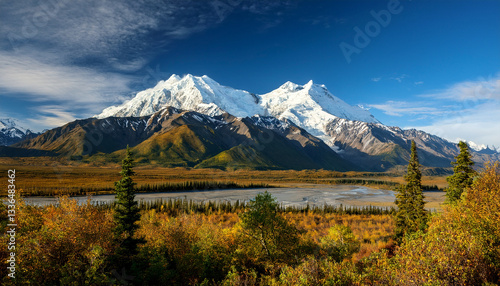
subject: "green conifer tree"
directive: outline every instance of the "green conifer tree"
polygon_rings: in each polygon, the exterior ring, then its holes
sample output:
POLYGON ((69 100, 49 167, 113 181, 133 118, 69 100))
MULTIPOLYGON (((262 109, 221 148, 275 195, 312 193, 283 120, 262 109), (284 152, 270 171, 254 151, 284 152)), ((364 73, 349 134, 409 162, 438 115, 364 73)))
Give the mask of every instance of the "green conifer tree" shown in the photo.
POLYGON ((395 203, 398 207, 398 211, 396 213, 396 236, 400 238, 407 234, 415 232, 419 230, 425 230, 427 223, 427 213, 424 207, 425 205, 423 191, 421 183, 421 176, 420 166, 418 158, 416 146, 414 141, 412 141, 410 158, 408 166, 407 173, 404 177, 406 184, 399 187, 396 191, 396 198, 395 203))
POLYGON ((135 200, 135 184, 131 178, 135 173, 133 170, 134 162, 130 148, 127 146, 126 156, 122 162, 121 181, 115 182, 116 198, 116 205, 114 215, 114 220, 116 224, 114 231, 117 238, 120 243, 120 246, 117 252, 118 256, 124 256, 129 257, 137 253, 137 245, 142 242, 142 239, 134 238, 134 234, 138 227, 136 223, 140 218, 139 208, 137 203, 135 200))
POLYGON ((460 149, 460 153, 455 157, 456 161, 451 163, 454 165, 454 174, 446 178, 449 186, 446 190, 447 202, 450 203, 454 203, 460 200, 462 194, 464 190, 472 186, 474 176, 476 175, 476 171, 473 168, 474 163, 471 158, 472 156, 466 143, 461 140, 458 144, 460 149))

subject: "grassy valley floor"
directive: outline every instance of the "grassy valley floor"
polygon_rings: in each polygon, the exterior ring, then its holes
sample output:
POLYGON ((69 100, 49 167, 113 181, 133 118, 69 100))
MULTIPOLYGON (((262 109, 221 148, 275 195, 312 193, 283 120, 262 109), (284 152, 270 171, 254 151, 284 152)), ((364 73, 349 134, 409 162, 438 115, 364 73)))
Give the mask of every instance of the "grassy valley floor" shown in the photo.
MULTIPOLYGON (((403 181, 401 174, 387 172, 383 173, 367 172, 340 172, 321 170, 273 170, 269 171, 247 170, 240 170, 228 171, 213 169, 166 168, 161 167, 137 166, 134 178, 139 190, 146 192, 153 192, 150 187, 170 185, 168 191, 175 190, 187 190, 185 184, 197 185, 202 190, 230 188, 267 187, 298 188, 324 188, 329 185, 354 185, 386 190, 391 190, 403 181)), ((10 169, 16 169, 16 188, 20 191, 22 196, 41 196, 114 194, 114 182, 120 178, 118 165, 90 166, 69 161, 43 160, 39 158, 33 161, 23 158, 0 158, 0 173, 6 173, 10 169)), ((447 185, 445 176, 423 176, 422 182, 426 187, 425 195, 427 203, 426 208, 441 210, 440 204, 444 201, 444 194, 443 190, 447 185)), ((394 206, 393 199, 382 199, 378 196, 360 196, 353 192, 345 196, 342 201, 344 205, 389 207, 394 206)), ((6 195, 7 180, 0 182, 1 195, 6 195)))

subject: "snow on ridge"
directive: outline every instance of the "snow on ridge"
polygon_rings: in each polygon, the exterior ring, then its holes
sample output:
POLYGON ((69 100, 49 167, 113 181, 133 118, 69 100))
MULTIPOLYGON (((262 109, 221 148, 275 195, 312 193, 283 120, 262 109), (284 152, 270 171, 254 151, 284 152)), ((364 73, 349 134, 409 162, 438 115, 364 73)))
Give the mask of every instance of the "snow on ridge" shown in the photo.
POLYGON ((289 119, 300 127, 305 129, 313 135, 330 141, 326 132, 326 128, 329 122, 341 118, 353 121, 360 121, 372 123, 380 123, 368 111, 348 104, 339 98, 330 93, 325 85, 314 84, 312 80, 302 86, 287 82, 279 88, 261 96, 261 105, 267 110, 269 115, 282 119, 289 119))
POLYGON ((299 85, 289 81, 288 81, 279 87, 279 89, 282 89, 290 91, 295 91, 303 89, 303 86, 299 85))
POLYGON ((220 84, 206 75, 200 77, 189 74, 182 77, 174 74, 164 81, 158 82, 156 86, 137 93, 135 97, 118 106, 111 106, 95 117, 102 118, 113 116, 125 117, 130 116, 145 116, 150 115, 168 106, 184 110, 194 111, 211 116, 217 116, 226 112, 238 117, 251 117, 255 115, 276 117, 281 120, 289 120, 309 133, 322 139, 326 142, 331 141, 325 130, 328 122, 342 117, 347 120, 379 123, 368 110, 356 106, 352 106, 330 93, 325 85, 316 84, 311 80, 303 85, 296 84, 290 81, 286 82, 278 88, 266 94, 256 95, 247 91, 231 88, 220 84))
POLYGON ((266 128, 267 129, 278 129, 283 131, 290 127, 291 123, 286 121, 280 120, 274 117, 266 116, 255 115, 251 117, 250 118, 255 125, 266 128))
POLYGON ((480 151, 488 148, 487 147, 487 146, 483 144, 477 144, 471 141, 466 141, 466 142, 470 148, 476 151, 480 151))
POLYGON ((100 114, 94 117, 103 118, 111 116, 144 116, 149 115, 167 106, 171 106, 177 108, 185 110, 192 110, 211 115, 219 115, 225 112, 242 116, 251 116, 262 111, 260 107, 255 104, 254 96, 248 92, 221 85, 207 76, 198 77, 189 74, 181 78, 176 75, 172 75, 168 80, 159 82, 156 86, 137 93, 137 95, 120 106, 113 106, 106 109, 100 114))
POLYGON ((487 145, 483 144, 479 144, 472 141, 464 140, 465 139, 456 138, 458 139, 454 140, 454 143, 459 143, 457 142, 464 141, 466 144, 467 142, 468 147, 474 151, 479 152, 485 150, 491 150, 500 153, 498 149, 495 146, 491 147, 487 145))
POLYGON ((29 130, 24 128, 20 126, 18 121, 16 119, 8 118, 0 118, 0 132, 6 134, 7 134, 11 137, 16 137, 20 138, 24 136, 29 130))
POLYGON ((19 125, 17 120, 10 118, 0 118, 0 130, 15 128, 25 133, 27 130, 19 125))

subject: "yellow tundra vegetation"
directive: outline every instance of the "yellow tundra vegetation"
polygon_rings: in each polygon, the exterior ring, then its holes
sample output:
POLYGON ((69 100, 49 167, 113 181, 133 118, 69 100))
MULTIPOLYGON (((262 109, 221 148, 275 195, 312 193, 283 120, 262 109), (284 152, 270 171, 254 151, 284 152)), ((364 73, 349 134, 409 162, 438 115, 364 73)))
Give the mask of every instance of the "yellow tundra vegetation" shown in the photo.
MULTIPOLYGON (((119 285, 125 282, 129 285, 495 285, 500 283, 500 172, 498 164, 486 167, 475 179, 473 186, 466 191, 458 204, 445 207, 444 212, 431 215, 427 230, 405 237, 400 245, 393 243, 394 223, 392 215, 356 215, 282 211, 276 214, 277 220, 288 229, 294 228, 293 234, 298 240, 292 245, 283 239, 271 240, 280 236, 270 229, 260 237, 259 231, 251 231, 248 224, 242 224, 242 211, 228 212, 214 211, 209 214, 195 213, 171 214, 160 210, 143 210, 136 235, 145 239, 146 243, 139 245, 139 253, 134 259, 132 268, 124 275, 121 269, 113 268, 113 254, 118 246, 114 238, 112 212, 110 208, 90 204, 78 205, 72 200, 62 198, 59 206, 35 207, 18 202, 18 229, 16 240, 16 280, 7 277, 5 266, 0 269, 3 285, 119 285), (265 244, 283 257, 270 257, 263 252, 262 238, 275 244, 265 244)), ((0 258, 5 262, 8 256, 6 236, 2 234, 0 258)), ((6 211, 1 209, 2 227, 6 227, 6 211)))

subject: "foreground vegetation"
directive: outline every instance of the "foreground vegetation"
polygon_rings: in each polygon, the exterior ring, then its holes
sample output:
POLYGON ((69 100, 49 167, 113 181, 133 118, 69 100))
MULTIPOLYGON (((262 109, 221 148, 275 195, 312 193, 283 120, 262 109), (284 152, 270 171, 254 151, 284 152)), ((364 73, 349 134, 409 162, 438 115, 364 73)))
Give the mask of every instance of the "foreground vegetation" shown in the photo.
MULTIPOLYGON (((232 285, 237 280, 251 279, 255 282, 274 277, 286 266, 299 266, 302 259, 330 259, 337 250, 330 240, 340 232, 349 236, 355 249, 349 252, 349 256, 354 253, 353 261, 357 261, 382 248, 392 249, 393 220, 391 215, 355 215, 328 213, 310 210, 296 211, 282 211, 277 214, 297 229, 299 243, 290 252, 299 255, 278 261, 270 261, 257 249, 259 245, 243 233, 243 226, 240 217, 244 210, 225 211, 214 209, 211 213, 173 212, 167 206, 159 209, 142 210, 136 235, 147 242, 140 245, 131 270, 128 274, 136 277, 134 285, 195 285, 206 281, 207 285, 228 283, 232 285)), ((16 241, 19 246, 17 282, 45 285, 106 285, 110 282, 120 285, 114 272, 122 273, 112 262, 114 253, 120 245, 114 241, 114 228, 113 211, 109 208, 101 208, 90 204, 80 205, 68 198, 62 198, 58 206, 35 207, 19 202, 19 223, 21 227, 16 241)), ((2 252, 2 259, 6 259, 8 253, 2 252)), ((2 277, 6 276, 3 268, 2 277)), ((5 284, 11 280, 5 279, 5 284)))
MULTIPOLYGON (((255 230, 243 214, 251 212, 251 206, 232 211, 215 211, 208 213, 185 212, 174 214, 161 209, 142 210, 136 234, 146 242, 139 245, 130 269, 125 273, 112 262, 118 246, 113 231, 116 225, 112 210, 88 204, 79 206, 74 201, 62 198, 60 206, 36 207, 18 203, 18 271, 16 281, 20 284, 51 285, 118 285, 127 283, 137 285, 408 285, 492 285, 500 283, 500 170, 497 164, 481 172, 457 203, 447 206, 443 212, 430 215, 427 229, 404 237, 398 247, 393 240, 395 224, 392 215, 349 215, 345 214, 281 211, 274 216, 295 243, 277 238, 270 241, 273 248, 282 251, 270 256, 251 230, 255 230)), ((7 254, 2 246, 1 260, 6 260, 7 254)), ((6 245, 6 237, 2 237, 2 245, 6 245)), ((11 280, 5 278, 4 283, 8 285, 11 280)), ((3 278, 6 270, 1 269, 3 278)))
MULTIPOLYGON (((282 207, 268 192, 260 193, 248 203, 202 202, 175 200, 139 203, 135 200, 136 184, 132 178, 134 174, 132 154, 128 148, 122 164, 121 179, 115 183, 116 201, 110 205, 92 205, 89 200, 83 206, 65 196, 61 198, 59 204, 43 207, 26 205, 18 194, 16 206, 17 232, 15 238, 16 272, 6 275, 7 268, 0 270, 5 285, 295 285, 495 285, 500 283, 500 164, 488 165, 480 174, 473 171, 466 144, 455 162, 455 173, 448 178, 450 185, 446 190, 448 199, 443 213, 430 213, 424 209, 424 196, 416 147, 413 141, 411 156, 403 184, 397 188, 396 209, 331 207, 282 207)), ((13 239, 4 234, 1 239, 0 259, 14 258, 7 250, 7 243, 13 239)), ((8 216, 5 205, 0 204, 0 226, 7 233, 8 216)))

